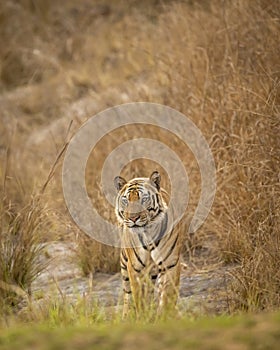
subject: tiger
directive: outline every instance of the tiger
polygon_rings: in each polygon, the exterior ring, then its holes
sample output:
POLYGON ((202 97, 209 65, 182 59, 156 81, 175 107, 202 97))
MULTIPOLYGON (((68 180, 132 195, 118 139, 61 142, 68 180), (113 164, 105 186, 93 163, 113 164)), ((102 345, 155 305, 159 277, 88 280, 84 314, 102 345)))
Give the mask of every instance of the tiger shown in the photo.
POLYGON ((181 233, 173 228, 172 216, 164 198, 167 193, 160 185, 161 177, 159 171, 154 171, 149 178, 141 177, 127 181, 119 175, 115 177, 114 182, 117 192, 115 211, 120 230, 121 248, 120 259, 123 293, 123 306, 122 317, 126 318, 130 311, 132 302, 137 315, 155 298, 157 314, 161 314, 169 307, 174 308, 178 298, 180 274, 180 253, 182 244, 181 233))

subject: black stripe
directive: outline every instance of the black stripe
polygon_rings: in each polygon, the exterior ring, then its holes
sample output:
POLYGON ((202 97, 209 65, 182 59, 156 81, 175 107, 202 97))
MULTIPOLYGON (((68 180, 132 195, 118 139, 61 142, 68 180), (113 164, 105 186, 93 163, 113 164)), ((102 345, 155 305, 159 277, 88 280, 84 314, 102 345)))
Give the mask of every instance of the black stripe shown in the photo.
POLYGON ((127 266, 122 264, 120 264, 121 269, 127 270, 127 266))
POLYGON ((131 265, 135 272, 136 271, 138 273, 142 272, 141 271, 141 270, 135 268, 133 264, 131 264, 131 265))
POLYGON ((179 260, 179 257, 176 262, 174 264, 167 266, 166 270, 167 269, 170 269, 174 267, 178 264, 179 260))
POLYGON ((129 281, 129 277, 123 276, 122 277, 123 281, 129 281))
POLYGON ((146 267, 146 266, 142 261, 134 247, 133 246, 133 250, 136 257, 139 263, 144 267, 146 267))
POLYGON ((151 196, 152 200, 152 205, 154 209, 156 205, 155 200, 155 196, 153 195, 151 196))
POLYGON ((157 279, 158 275, 157 273, 156 275, 152 275, 150 276, 152 280, 157 279))
POLYGON ((123 258, 127 263, 128 261, 128 259, 123 250, 122 250, 121 254, 123 258))
POLYGON ((178 257, 177 261, 175 263, 168 266, 164 268, 160 269, 159 268, 159 273, 164 272, 169 269, 173 268, 174 267, 178 264, 180 257, 178 257))
MULTIPOLYGON (((165 246, 169 244, 170 240, 171 240, 175 237, 173 237, 174 231, 171 231, 168 236, 167 240, 164 241, 162 246, 160 248, 161 252, 163 250, 165 246)), ((158 245, 161 243, 160 241, 158 245)))
POLYGON ((124 288, 123 287, 123 292, 128 293, 126 294, 131 294, 132 293, 131 289, 130 291, 128 291, 124 288))
POLYGON ((139 240, 141 241, 142 246, 146 251, 148 249, 146 245, 144 243, 142 235, 140 235, 142 234, 138 235, 139 240))
POLYGON ((137 185, 133 185, 127 189, 127 191, 128 195, 130 192, 136 191, 142 193, 144 192, 143 188, 142 188, 137 185))
POLYGON ((160 203, 159 195, 160 194, 156 193, 155 194, 157 201, 158 207, 160 203))
POLYGON ((161 229, 159 235, 156 239, 155 244, 154 242, 155 246, 158 246, 160 242, 166 231, 168 219, 167 216, 167 214, 165 214, 162 224, 161 229))
POLYGON ((179 236, 179 234, 177 234, 177 236, 170 249, 167 255, 163 260, 163 262, 166 261, 171 254, 178 240, 179 236))
MULTIPOLYGON (((158 263, 159 266, 163 264, 164 260, 165 262, 166 260, 171 254, 175 246, 177 241, 178 241, 179 234, 177 234, 177 236, 170 249, 167 255, 163 260, 158 263)), ((169 237, 168 241, 170 239, 169 237)))

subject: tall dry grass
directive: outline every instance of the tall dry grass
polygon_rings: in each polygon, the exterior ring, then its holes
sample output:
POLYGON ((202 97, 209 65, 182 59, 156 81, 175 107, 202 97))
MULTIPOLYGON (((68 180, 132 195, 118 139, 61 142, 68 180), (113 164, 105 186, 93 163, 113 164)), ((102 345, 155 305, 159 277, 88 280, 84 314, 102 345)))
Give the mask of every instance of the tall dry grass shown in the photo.
POLYGON ((43 270, 47 267, 48 263, 42 257, 44 254, 46 241, 50 238, 49 231, 53 230, 52 223, 49 217, 49 210, 44 197, 46 189, 53 177, 57 166, 67 146, 67 141, 58 153, 54 162, 41 187, 37 188, 33 194, 24 192, 28 190, 21 187, 25 180, 22 175, 17 173, 17 167, 13 167, 15 160, 13 156, 13 148, 14 144, 11 140, 9 145, 6 149, 3 157, 0 157, 1 164, 0 181, 0 311, 0 316, 8 314, 24 302, 28 303, 32 293, 32 283, 43 270), (20 192, 20 195, 15 194, 16 191, 20 192))
POLYGON ((156 33, 159 37, 158 51, 155 56, 155 70, 154 78, 162 88, 164 103, 178 109, 190 117, 200 127, 210 144, 216 162, 218 187, 212 211, 203 229, 214 235, 219 242, 221 257, 226 263, 237 263, 232 273, 236 280, 231 289, 235 308, 258 309, 279 306, 279 288, 280 278, 278 266, 280 262, 279 239, 280 190, 279 185, 280 124, 279 103, 280 52, 279 41, 279 7, 273 2, 266 1, 226 2, 212 1, 203 5, 195 4, 191 7, 179 4, 169 7, 167 13, 160 17, 159 24, 160 30, 156 33))
POLYGON ((1 226, 0 237, 0 299, 1 311, 7 311, 12 306, 16 306, 24 299, 31 295, 31 285, 40 272, 44 271, 46 264, 39 260, 44 250, 42 232, 42 228, 44 221, 44 209, 38 199, 34 199, 29 205, 14 213, 12 207, 6 208, 1 207, 1 213, 0 222, 1 226))
MULTIPOLYGON (((46 266, 40 258, 43 253, 44 234, 47 230, 46 207, 43 203, 40 196, 33 196, 28 202, 24 204, 14 201, 14 196, 9 192, 11 183, 12 183, 12 193, 17 186, 13 183, 19 177, 12 172, 8 171, 9 155, 9 151, 2 169, 4 170, 0 177, 0 193, 1 197, 0 202, 0 308, 1 310, 0 315, 10 312, 12 307, 17 306, 24 300, 26 302, 31 294, 31 284, 39 274, 46 266)), ((18 183, 18 190, 20 190, 18 183)))

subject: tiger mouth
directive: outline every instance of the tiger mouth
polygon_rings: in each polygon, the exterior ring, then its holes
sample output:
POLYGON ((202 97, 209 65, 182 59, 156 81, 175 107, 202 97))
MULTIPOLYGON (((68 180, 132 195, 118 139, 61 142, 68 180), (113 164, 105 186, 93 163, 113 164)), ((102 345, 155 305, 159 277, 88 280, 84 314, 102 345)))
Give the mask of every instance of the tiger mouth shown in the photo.
POLYGON ((127 224, 130 227, 140 227, 146 224, 147 223, 147 219, 143 213, 138 213, 134 215, 131 215, 126 218, 127 224))
POLYGON ((140 217, 135 220, 135 221, 129 218, 128 221, 129 226, 132 227, 138 227, 144 225, 146 222, 142 220, 141 219, 140 217), (138 221, 139 219, 139 223, 138 221))

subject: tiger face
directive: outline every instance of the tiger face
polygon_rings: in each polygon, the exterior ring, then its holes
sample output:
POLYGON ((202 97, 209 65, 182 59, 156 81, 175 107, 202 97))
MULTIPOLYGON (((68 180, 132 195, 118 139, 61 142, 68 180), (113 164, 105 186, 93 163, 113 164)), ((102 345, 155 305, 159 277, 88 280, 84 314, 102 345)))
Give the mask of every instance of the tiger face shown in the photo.
POLYGON ((150 222, 156 219, 157 216, 163 211, 164 205, 160 193, 160 174, 156 171, 154 171, 149 178, 135 178, 127 182, 124 178, 117 176, 114 180, 115 187, 119 190, 116 201, 116 213, 118 220, 129 228, 146 226, 150 222))

